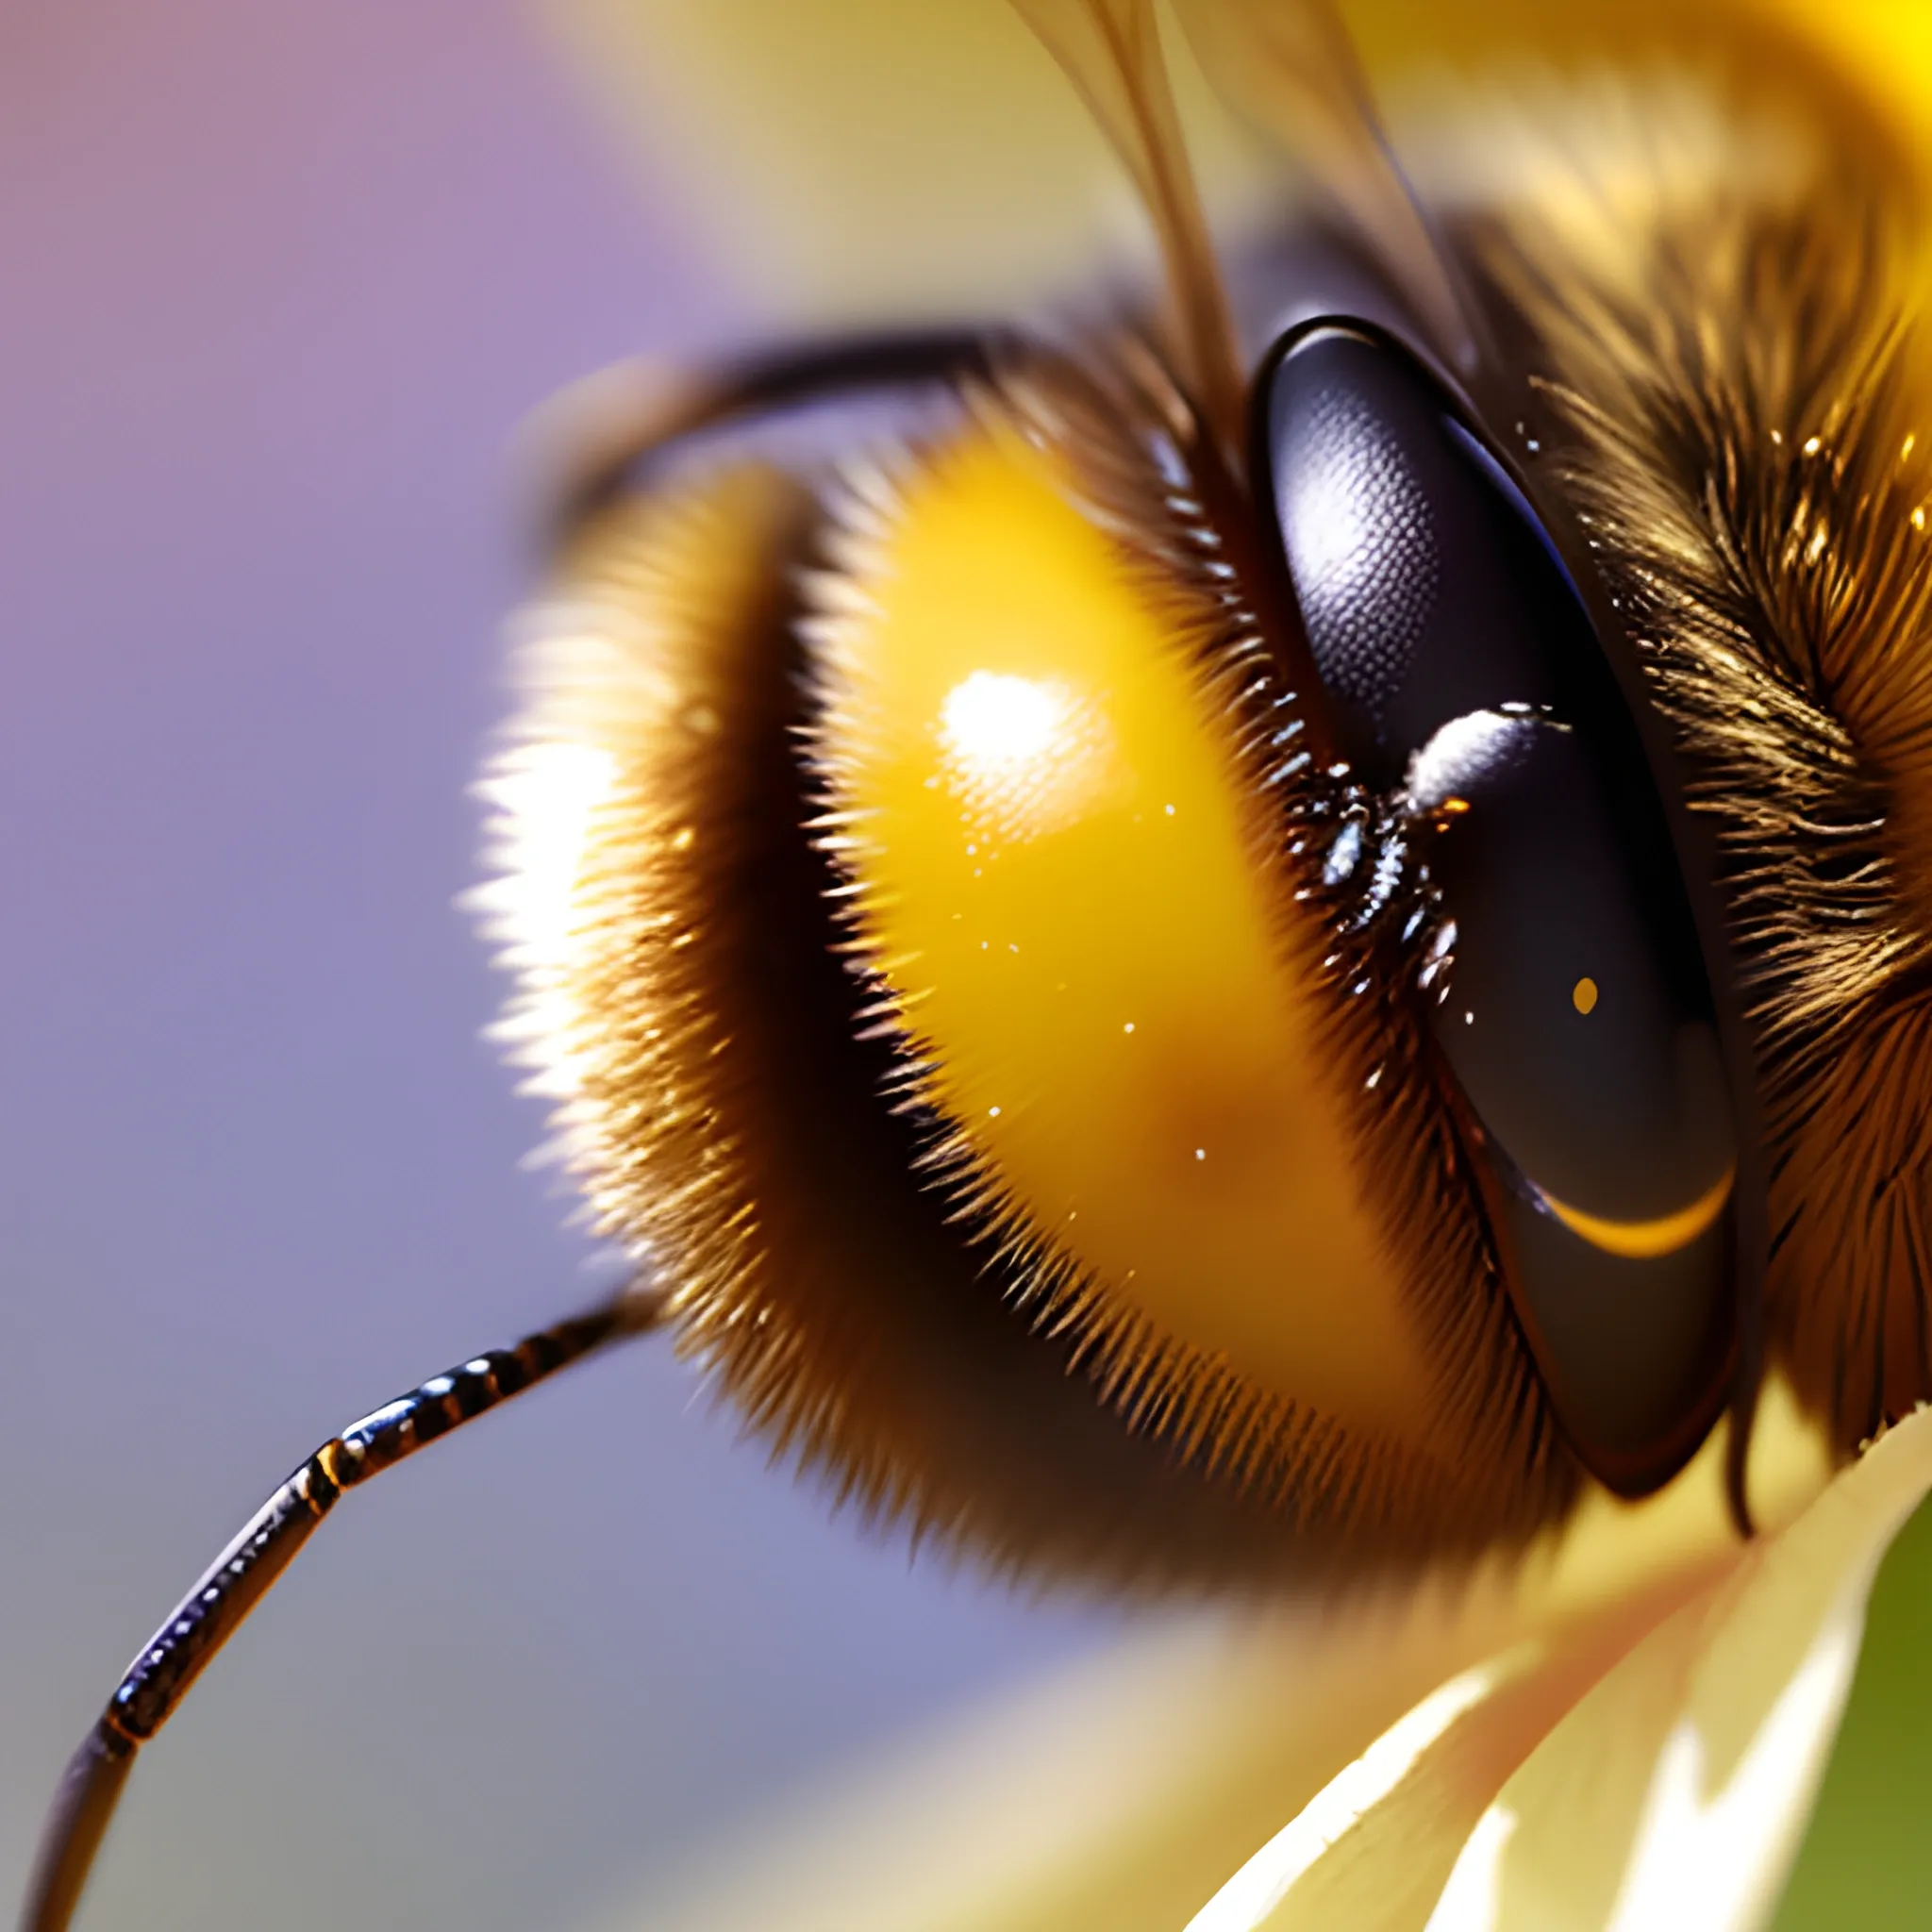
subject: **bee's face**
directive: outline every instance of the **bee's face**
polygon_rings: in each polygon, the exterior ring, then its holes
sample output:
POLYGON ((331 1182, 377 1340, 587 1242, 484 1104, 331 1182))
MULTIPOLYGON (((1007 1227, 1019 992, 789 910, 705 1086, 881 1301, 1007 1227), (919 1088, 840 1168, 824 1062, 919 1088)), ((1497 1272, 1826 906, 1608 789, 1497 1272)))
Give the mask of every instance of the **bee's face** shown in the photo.
POLYGON ((1280 124, 1316 83, 1335 125, 1315 157, 1342 213, 1271 225, 1218 262, 1207 250, 1141 9, 1030 8, 1134 167, 1168 247, 1169 301, 897 359, 808 356, 691 400, 583 500, 533 628, 531 705, 498 774, 529 1024, 606 1227, 648 1258, 693 1346, 758 1421, 862 1499, 1024 1563, 1140 1576, 1368 1573, 1520 1541, 1565 1512, 1589 1478, 1638 1494, 1670 1478, 1732 1406, 1739 1457, 1765 1367, 1786 1377, 1844 1449, 1931 1391, 1921 1255, 1923 953, 1924 560, 1905 303, 1911 227, 1898 164, 1825 88, 1777 63, 1541 82, 1430 129, 1408 204, 1362 121, 1345 45, 1316 36, 1283 52, 1238 8, 1191 8, 1208 70, 1280 124), (899 417, 802 440, 790 404, 805 392, 899 417))

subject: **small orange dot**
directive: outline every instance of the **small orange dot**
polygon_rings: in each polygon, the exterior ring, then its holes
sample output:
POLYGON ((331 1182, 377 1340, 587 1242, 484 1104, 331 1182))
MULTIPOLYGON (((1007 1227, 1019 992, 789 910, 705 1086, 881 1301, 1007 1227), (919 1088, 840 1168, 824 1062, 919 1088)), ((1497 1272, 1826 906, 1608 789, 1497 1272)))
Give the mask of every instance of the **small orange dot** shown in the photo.
POLYGON ((1577 981, 1573 989, 1573 1004, 1579 1014, 1588 1015, 1593 1010, 1598 999, 1598 988, 1593 979, 1585 975, 1577 981))

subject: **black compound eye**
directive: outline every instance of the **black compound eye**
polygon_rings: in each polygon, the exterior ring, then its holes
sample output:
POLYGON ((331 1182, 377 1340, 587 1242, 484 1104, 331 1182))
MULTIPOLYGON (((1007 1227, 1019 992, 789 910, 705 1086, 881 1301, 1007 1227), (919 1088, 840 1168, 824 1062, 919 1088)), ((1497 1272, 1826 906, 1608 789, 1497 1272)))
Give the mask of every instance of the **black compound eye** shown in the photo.
POLYGON ((1487 1168, 1506 1274, 1555 1409, 1586 1463, 1615 1489, 1641 1492, 1674 1474, 1721 1408, 1734 1338, 1735 1124, 1704 956, 1650 760, 1588 612, 1529 503, 1414 358, 1382 339, 1345 325, 1321 325, 1290 340, 1257 394, 1262 462, 1291 577, 1338 739, 1363 779, 1423 826, 1449 961, 1431 985, 1430 1020, 1487 1168))

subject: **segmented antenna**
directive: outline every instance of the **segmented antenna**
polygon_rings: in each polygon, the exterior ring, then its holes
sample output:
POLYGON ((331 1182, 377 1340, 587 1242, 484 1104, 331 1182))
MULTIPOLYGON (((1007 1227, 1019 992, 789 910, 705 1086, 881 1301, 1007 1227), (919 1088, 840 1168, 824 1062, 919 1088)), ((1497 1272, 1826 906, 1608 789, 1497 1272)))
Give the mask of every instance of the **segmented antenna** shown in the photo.
MULTIPOLYGON (((46 1822, 20 1922, 20 1932, 66 1932, 136 1755, 171 1716, 193 1682, 269 1590, 343 1492, 576 1360, 658 1324, 664 1310, 658 1298, 632 1286, 598 1309, 531 1335, 512 1348, 479 1355, 366 1416, 321 1446, 265 1503, 142 1648, 63 1774, 46 1822)), ((690 371, 631 387, 634 407, 575 445, 573 461, 556 476, 550 535, 560 542, 575 522, 623 488, 636 466, 691 437, 745 416, 878 387, 954 381, 986 374, 1004 351, 1000 334, 953 330, 841 338, 704 372, 690 371)))
POLYGON ((159 1731, 199 1676, 284 1571, 342 1494, 575 1361, 657 1324, 660 1306, 649 1296, 629 1290, 603 1307, 533 1334, 512 1347, 476 1356, 362 1418, 318 1448, 269 1499, 192 1589, 139 1653, 65 1772, 44 1827, 20 1924, 20 1932, 66 1932, 138 1751, 159 1731))

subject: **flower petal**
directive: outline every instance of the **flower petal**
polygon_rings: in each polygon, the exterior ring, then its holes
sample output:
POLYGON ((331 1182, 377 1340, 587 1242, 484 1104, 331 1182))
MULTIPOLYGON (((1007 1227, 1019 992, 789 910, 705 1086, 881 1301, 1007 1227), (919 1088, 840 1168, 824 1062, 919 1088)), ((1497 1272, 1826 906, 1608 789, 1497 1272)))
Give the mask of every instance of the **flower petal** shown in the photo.
MULTIPOLYGON (((1739 1546, 1724 1511, 1721 1433, 1669 1490, 1637 1507, 1594 1494, 1561 1536, 1473 1577, 1352 1602, 1344 1613, 1194 1618, 1147 1625, 1113 1649, 821 1786, 636 1896, 609 1927, 676 1926, 679 1932, 1174 1932, 1280 1824, 1309 1807, 1329 1837, 1357 1811, 1375 1813, 1374 1841, 1401 1857, 1359 1859, 1361 1887, 1425 1856, 1432 1883, 1402 1889, 1407 1918, 1347 1912, 1302 1923, 1420 1926, 1482 1809, 1558 1714, 1637 1635, 1736 1563, 1739 1546), (1369 1801, 1407 1758, 1404 1742, 1383 1750, 1369 1772, 1350 1763, 1407 1708, 1448 1680, 1464 1687, 1424 1707, 1445 1722, 1415 1721, 1403 1735, 1435 1780, 1427 1787, 1397 1779, 1412 1808, 1382 1815, 1369 1801), (1459 1674, 1495 1657, 1471 1698, 1459 1674), (1426 1815, 1434 1835, 1427 1847, 1405 1833, 1426 1815)), ((1751 1489, 1761 1520, 1784 1522, 1819 1491, 1824 1478, 1818 1441, 1774 1386, 1754 1441, 1751 1489)), ((1344 1850, 1366 1851, 1372 1838, 1343 1829, 1344 1850)))
MULTIPOLYGON (((1596 1494, 1563 1535, 1512 1575, 1515 1642, 1436 1690, 1338 1776, 1229 1880, 1192 1921, 1189 1932, 1289 1932, 1343 1924, 1368 1932, 1419 1932, 1455 1872, 1459 1895, 1479 1894, 1484 1856, 1493 1860, 1509 1827, 1491 1808, 1499 1792, 1591 1687, 1658 1628, 1707 1599, 1747 1557, 1723 1516, 1721 1433, 1669 1489, 1640 1506, 1621 1505, 1596 1494)), ((1778 1383, 1768 1386, 1752 1448, 1750 1493, 1760 1521, 1773 1525, 1799 1523, 1825 1488, 1817 1438, 1778 1383)))
POLYGON ((1856 1675, 1807 1832, 1774 1920, 1776 1932, 1840 1932, 1846 1897, 1856 1898, 1864 1925, 1911 1925, 1923 1917, 1929 1884, 1925 1819, 1932 1814, 1932 1655, 1924 1637, 1932 1623, 1932 1503, 1922 1504, 1888 1551, 1872 1591, 1856 1675))
POLYGON ((1650 1626, 1682 1601, 1682 1590, 1666 1584, 1546 1640, 1534 1640, 1461 1674, 1433 1691, 1327 1785, 1299 1815, 1253 1857, 1190 1923, 1189 1932, 1301 1932, 1344 1924, 1364 1932, 1410 1932, 1424 1924, 1495 1793, 1578 1699, 1650 1626))
POLYGON ((1802 1833, 1856 1665, 1867 1596, 1884 1551, 1932 1484, 1932 1412, 1922 1412, 1891 1431, 1787 1528, 1754 1544, 1731 1574, 1679 1609, 1605 1675, 1509 1780, 1471 1838, 1430 1925, 1434 1932, 1744 1932, 1768 1919, 1802 1833))
POLYGON ((1065 1932, 1074 1925, 1117 1932, 1171 1932, 1259 1839, 1481 1641, 1438 1604, 1412 1626, 1393 1612, 1320 1623, 1305 1616, 1193 1616, 1146 1625, 1106 1652, 938 1727, 931 1736, 812 1788, 796 1802, 633 1899, 610 1928, 666 1925, 691 1932, 1065 1932))

